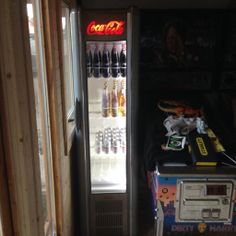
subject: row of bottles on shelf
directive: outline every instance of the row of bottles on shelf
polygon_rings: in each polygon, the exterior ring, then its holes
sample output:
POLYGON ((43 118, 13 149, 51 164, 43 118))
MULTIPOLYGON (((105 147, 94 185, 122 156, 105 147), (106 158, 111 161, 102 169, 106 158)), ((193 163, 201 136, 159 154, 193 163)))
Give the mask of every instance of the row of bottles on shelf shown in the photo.
POLYGON ((126 129, 124 128, 116 128, 110 129, 112 128, 107 128, 102 132, 100 129, 97 133, 96 131, 95 140, 95 151, 97 154, 106 153, 104 154, 116 153, 114 154, 121 153, 125 153, 126 151, 126 129))
POLYGON ((119 89, 118 91, 118 82, 119 81, 115 80, 113 82, 113 87, 111 93, 108 89, 107 82, 104 83, 104 87, 102 95, 102 115, 103 117, 107 117, 111 116, 114 117, 123 116, 123 118, 126 114, 126 97, 125 84, 125 80, 121 80, 120 82, 119 89))
POLYGON ((104 77, 105 78, 109 78, 111 75, 114 79, 120 76, 125 77, 127 72, 126 65, 126 44, 124 43, 121 44, 121 49, 119 53, 118 48, 119 44, 114 42, 111 50, 109 50, 107 43, 104 43, 102 51, 100 48, 98 43, 96 43, 92 54, 91 45, 87 44, 86 56, 87 76, 90 77, 94 76, 96 78, 104 77))

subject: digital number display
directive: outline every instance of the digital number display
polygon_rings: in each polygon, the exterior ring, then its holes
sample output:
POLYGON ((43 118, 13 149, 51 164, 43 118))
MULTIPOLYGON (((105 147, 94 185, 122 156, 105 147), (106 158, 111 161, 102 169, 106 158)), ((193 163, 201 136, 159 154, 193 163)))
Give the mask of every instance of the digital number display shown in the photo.
POLYGON ((227 194, 227 190, 226 185, 207 185, 207 195, 225 195, 227 194))

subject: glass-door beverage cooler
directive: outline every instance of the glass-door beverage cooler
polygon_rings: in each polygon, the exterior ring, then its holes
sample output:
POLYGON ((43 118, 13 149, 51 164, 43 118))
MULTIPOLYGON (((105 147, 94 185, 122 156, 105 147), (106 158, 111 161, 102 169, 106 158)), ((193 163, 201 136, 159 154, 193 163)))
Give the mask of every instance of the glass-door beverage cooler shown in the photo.
MULTIPOLYGON (((121 193, 126 191, 126 81, 127 77, 126 48, 126 41, 86 41, 87 83, 89 127, 89 143, 90 165, 91 193, 112 193, 116 192, 121 193)), ((118 23, 122 26, 122 21, 118 23)))
POLYGON ((95 236, 115 236, 132 235, 132 226, 135 216, 133 216, 133 196, 135 183, 133 185, 135 167, 134 144, 133 136, 135 109, 133 105, 133 96, 135 96, 136 86, 134 82, 135 69, 133 69, 136 62, 133 59, 133 15, 132 11, 122 10, 109 10, 104 11, 88 10, 81 10, 78 16, 79 21, 80 63, 82 69, 80 90, 82 109, 82 122, 81 122, 84 153, 84 160, 80 165, 84 174, 83 198, 82 207, 85 213, 83 226, 85 229, 82 235, 95 236))

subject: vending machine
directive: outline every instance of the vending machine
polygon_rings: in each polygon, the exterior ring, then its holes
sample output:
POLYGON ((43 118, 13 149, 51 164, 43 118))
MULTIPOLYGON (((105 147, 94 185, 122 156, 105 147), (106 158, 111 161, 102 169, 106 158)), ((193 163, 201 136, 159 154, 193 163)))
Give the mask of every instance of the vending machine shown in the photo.
POLYGON ((79 106, 81 112, 79 120, 83 145, 83 155, 80 162, 80 170, 83 174, 80 192, 81 202, 80 207, 83 213, 82 219, 83 235, 94 236, 111 236, 134 235, 135 223, 135 200, 136 196, 135 191, 135 167, 136 163, 135 146, 135 134, 136 130, 135 123, 136 103, 134 102, 137 97, 137 75, 136 70, 137 52, 133 49, 135 48, 134 31, 134 12, 132 8, 131 10, 81 10, 78 14, 78 40, 80 57, 79 58, 79 65, 81 66, 80 83, 80 95, 81 101, 79 106))

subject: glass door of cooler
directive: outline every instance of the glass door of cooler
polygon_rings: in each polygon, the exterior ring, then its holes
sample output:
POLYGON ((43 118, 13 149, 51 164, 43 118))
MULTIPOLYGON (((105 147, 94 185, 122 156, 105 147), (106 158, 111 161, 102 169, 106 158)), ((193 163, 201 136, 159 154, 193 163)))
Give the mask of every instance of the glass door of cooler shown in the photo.
POLYGON ((103 193, 126 192, 126 41, 109 41, 105 42, 99 41, 88 41, 86 44, 86 54, 88 89, 89 132, 90 152, 90 169, 91 189, 92 193, 103 193))

